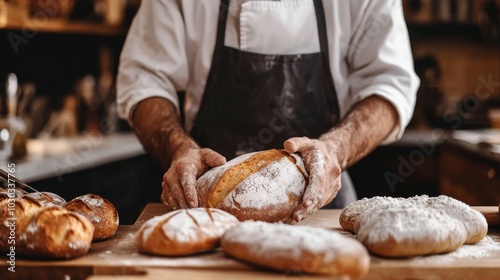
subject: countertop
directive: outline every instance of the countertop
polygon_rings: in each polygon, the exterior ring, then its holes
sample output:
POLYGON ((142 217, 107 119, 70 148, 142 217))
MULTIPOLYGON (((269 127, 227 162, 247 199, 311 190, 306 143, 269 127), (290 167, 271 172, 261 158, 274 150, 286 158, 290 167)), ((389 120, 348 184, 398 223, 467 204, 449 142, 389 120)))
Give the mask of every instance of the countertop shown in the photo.
POLYGON ((28 183, 39 180, 62 176, 67 173, 71 173, 114 162, 145 154, 144 150, 137 138, 132 132, 106 135, 96 132, 72 138, 44 139, 33 139, 28 141, 28 155, 21 159, 12 161, 16 164, 16 171, 14 175, 28 183))
MULTIPOLYGON (((138 253, 134 245, 136 232, 146 221, 154 216, 166 213, 166 207, 159 203, 148 204, 133 226, 120 226, 119 230, 115 236, 111 239, 93 244, 89 254, 78 259, 65 261, 46 261, 16 260, 17 276, 27 279, 72 279, 157 279, 238 279, 242 280, 251 279, 344 279, 346 278, 305 275, 294 276, 280 272, 273 272, 247 264, 226 256, 221 250, 179 258, 155 256, 138 253)), ((490 229, 488 236, 476 245, 466 245, 454 252, 448 254, 404 259, 390 259, 371 256, 371 265, 367 279, 496 279, 500 273, 500 231, 490 229)), ((320 210, 303 221, 299 224, 327 228, 338 231, 342 231, 338 221, 341 210, 320 210)), ((9 275, 6 269, 7 262, 1 260, 0 269, 0 280, 9 275)), ((498 211, 498 207, 481 207, 479 211, 498 211)))

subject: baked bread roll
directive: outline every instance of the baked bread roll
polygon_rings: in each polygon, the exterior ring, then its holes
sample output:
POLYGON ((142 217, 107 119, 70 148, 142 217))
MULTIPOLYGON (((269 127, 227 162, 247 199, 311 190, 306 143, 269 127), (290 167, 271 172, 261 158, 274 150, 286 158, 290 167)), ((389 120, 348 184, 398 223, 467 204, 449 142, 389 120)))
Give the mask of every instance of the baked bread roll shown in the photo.
POLYGON ((57 259, 64 258, 72 258, 80 256, 87 252, 90 248, 93 231, 93 226, 87 219, 80 215, 66 210, 57 206, 47 208, 39 202, 28 196, 15 199, 8 199, 0 202, 0 250, 4 253, 9 252, 11 246, 15 246, 17 255, 25 257, 57 259), (15 238, 12 242, 12 229, 15 233, 15 238))
POLYGON ((94 241, 107 239, 113 236, 117 230, 119 225, 119 218, 117 210, 111 202, 95 194, 87 194, 75 198, 65 205, 64 207, 68 210, 76 212, 88 218, 92 223, 95 229, 93 239, 94 241))
POLYGON ((238 259, 261 266, 284 271, 294 271, 318 274, 346 275, 352 278, 360 278, 366 275, 369 269, 370 259, 366 249, 355 239, 343 236, 339 233, 331 230, 306 226, 295 226, 283 224, 273 224, 261 222, 246 221, 229 229, 223 236, 221 240, 221 246, 226 253, 238 259))
POLYGON ((433 209, 413 206, 403 207, 388 207, 386 206, 361 214, 356 226, 359 230, 357 234, 358 240, 362 242, 371 253, 387 257, 407 257, 451 252, 463 245, 467 237, 467 231, 463 223, 458 220, 451 218, 445 213, 441 211, 433 209))
POLYGON ((13 199, 14 198, 19 198, 27 194, 27 192, 21 189, 17 188, 11 188, 3 189, 5 188, 0 188, 0 202, 4 200, 5 199, 9 199, 9 198, 13 199))
MULTIPOLYGON (((30 222, 38 213, 44 209, 43 205, 37 201, 27 197, 22 198, 6 199, 0 202, 0 250, 4 253, 8 252, 11 246, 17 247, 22 244, 18 244, 19 240, 17 239, 21 234, 25 232, 27 227, 30 222), (8 239, 14 231, 16 239, 12 242, 12 238, 8 239)), ((15 251, 18 255, 19 252, 15 251)))
POLYGON ((19 239, 19 243, 16 247, 18 255, 36 258, 55 259, 66 259, 78 257, 87 253, 91 246, 94 229, 92 224, 89 220, 77 213, 69 211, 60 207, 54 206, 45 208, 36 215, 30 222, 24 230, 20 232, 19 239))
POLYGON ((30 197, 48 207, 51 206, 63 206, 66 204, 66 200, 58 195, 54 193, 48 192, 32 192, 34 193, 29 193, 25 194, 25 196, 30 197))
POLYGON ((161 216, 157 216, 147 221, 139 230, 136 239, 136 247, 140 252, 159 255, 172 256, 178 256, 187 255, 214 249, 219 244, 220 238, 225 231, 240 222, 235 217, 228 213, 217 209, 199 208, 180 210, 170 212, 161 216))
POLYGON ((308 181, 308 176, 301 158, 296 155, 277 150, 269 150, 261 152, 246 154, 236 158, 221 166, 216 167, 202 175, 197 181, 197 186, 200 204, 208 208, 217 208, 229 212, 241 220, 260 220, 270 222, 284 221, 291 217, 294 209, 298 206, 308 181))

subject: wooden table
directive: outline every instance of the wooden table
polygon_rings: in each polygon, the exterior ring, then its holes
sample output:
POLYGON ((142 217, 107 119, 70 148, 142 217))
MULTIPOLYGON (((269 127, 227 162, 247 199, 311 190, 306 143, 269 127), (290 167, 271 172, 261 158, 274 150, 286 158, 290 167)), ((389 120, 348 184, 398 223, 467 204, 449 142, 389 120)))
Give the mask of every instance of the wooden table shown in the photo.
MULTIPOLYGON (((97 280, 112 279, 116 280, 133 279, 173 279, 177 280, 192 279, 206 279, 211 280, 234 279, 243 280, 268 279, 344 279, 337 277, 332 277, 303 275, 293 276, 287 273, 267 271, 235 260, 226 256, 219 250, 212 252, 193 256, 178 258, 171 258, 140 254, 136 251, 134 243, 136 232, 144 222, 152 217, 167 212, 162 204, 148 204, 133 226, 120 226, 118 232, 112 239, 102 242, 94 243, 88 255, 77 259, 66 261, 38 261, 16 260, 16 273, 8 273, 5 258, 0 258, 0 279, 86 279, 97 280)), ((367 279, 499 279, 500 273, 500 229, 491 229, 486 239, 490 245, 466 245, 471 253, 464 255, 457 252, 445 255, 407 259, 389 259, 372 256, 370 272, 367 279)), ((304 220, 301 224, 327 228, 342 231, 337 220, 341 210, 322 210, 304 220)), ((480 211, 497 211, 495 207, 484 208, 480 211)))

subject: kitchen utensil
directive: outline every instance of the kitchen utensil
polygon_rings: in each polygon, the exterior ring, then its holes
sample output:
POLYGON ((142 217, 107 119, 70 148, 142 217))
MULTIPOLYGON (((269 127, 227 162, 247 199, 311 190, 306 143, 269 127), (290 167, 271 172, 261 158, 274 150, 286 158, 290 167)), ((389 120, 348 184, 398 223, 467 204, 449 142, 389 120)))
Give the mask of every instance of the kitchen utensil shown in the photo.
POLYGON ((0 178, 2 178, 8 182, 8 183, 12 183, 12 182, 20 188, 28 192, 37 192, 39 191, 25 183, 16 177, 12 175, 11 175, 4 170, 2 169, 0 169, 0 178))

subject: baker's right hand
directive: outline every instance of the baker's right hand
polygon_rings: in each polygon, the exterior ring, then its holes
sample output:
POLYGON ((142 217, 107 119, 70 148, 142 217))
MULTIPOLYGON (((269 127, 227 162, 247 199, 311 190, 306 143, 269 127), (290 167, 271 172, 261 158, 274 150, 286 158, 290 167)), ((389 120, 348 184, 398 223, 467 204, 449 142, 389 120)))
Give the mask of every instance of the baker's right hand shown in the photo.
POLYGON ((203 174, 211 168, 224 164, 226 161, 225 157, 210 149, 189 147, 190 148, 182 148, 178 150, 172 160, 171 165, 163 177, 162 187, 163 191, 161 197, 163 203, 169 208, 173 210, 199 207, 198 197, 196 187, 196 180, 203 174))

